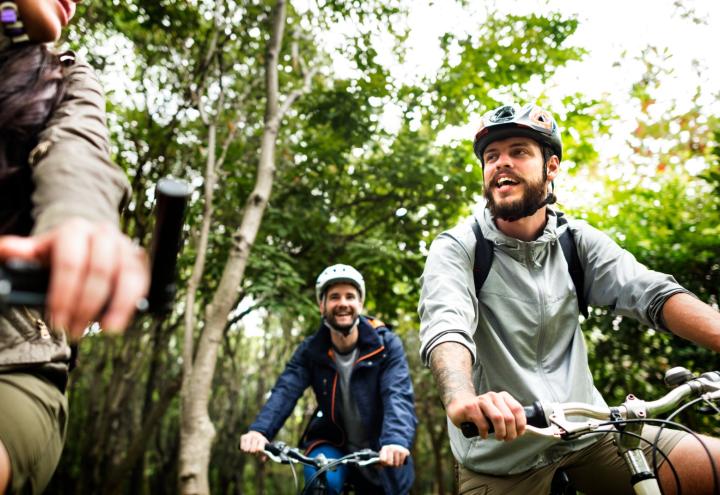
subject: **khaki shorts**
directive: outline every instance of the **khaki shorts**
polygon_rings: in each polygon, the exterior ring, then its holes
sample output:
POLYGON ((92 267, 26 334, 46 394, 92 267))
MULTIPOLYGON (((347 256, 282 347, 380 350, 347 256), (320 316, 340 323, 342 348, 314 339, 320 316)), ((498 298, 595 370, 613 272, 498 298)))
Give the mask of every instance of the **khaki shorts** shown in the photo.
MULTIPOLYGON (((603 437, 596 443, 584 449, 567 455, 554 464, 515 475, 503 476, 492 476, 474 472, 460 466, 458 473, 459 495, 495 495, 508 494, 531 495, 545 495, 549 493, 553 476, 558 468, 564 469, 577 490, 589 495, 596 494, 630 495, 634 494, 630 481, 630 474, 624 460, 618 455, 617 448, 614 444, 612 433, 603 437)), ((664 429, 657 445, 661 451, 667 454, 688 434, 677 430, 664 429)), ((642 436, 653 443, 659 428, 652 426, 645 426, 642 436)), ((645 441, 640 443, 652 468, 651 450, 652 446, 645 441)), ((658 467, 665 459, 658 453, 658 467)))
POLYGON ((0 438, 10 458, 12 471, 8 493, 41 493, 47 485, 59 461, 65 437, 67 422, 67 400, 64 394, 51 382, 40 376, 27 373, 10 372, 0 374, 0 438))

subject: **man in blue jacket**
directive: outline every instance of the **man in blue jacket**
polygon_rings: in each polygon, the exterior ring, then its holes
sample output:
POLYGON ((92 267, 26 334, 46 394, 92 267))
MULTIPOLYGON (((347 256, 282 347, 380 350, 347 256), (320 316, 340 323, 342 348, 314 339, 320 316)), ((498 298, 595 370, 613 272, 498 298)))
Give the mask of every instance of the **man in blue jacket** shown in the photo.
MULTIPOLYGON (((316 294, 322 318, 319 331, 302 342, 278 379, 268 400, 249 429, 241 438, 241 449, 246 453, 262 454, 265 444, 275 436, 308 386, 312 386, 319 406, 303 436, 302 444, 312 457, 322 454, 329 458, 337 458, 347 453, 365 448, 379 450, 382 468, 347 469, 343 467, 327 475, 331 493, 341 493, 345 480, 350 480, 359 494, 407 494, 414 480, 414 470, 409 450, 413 442, 417 421, 415 414, 412 385, 402 343, 381 321, 361 315, 366 292, 363 276, 350 265, 337 264, 324 269, 316 281, 316 294)), ((305 479, 309 480, 315 469, 305 468, 305 479)))

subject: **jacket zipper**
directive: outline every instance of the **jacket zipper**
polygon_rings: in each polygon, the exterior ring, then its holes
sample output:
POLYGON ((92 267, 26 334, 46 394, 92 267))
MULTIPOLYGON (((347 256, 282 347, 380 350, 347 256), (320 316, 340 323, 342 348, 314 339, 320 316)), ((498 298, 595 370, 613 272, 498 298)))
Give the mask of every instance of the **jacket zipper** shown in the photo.
POLYGON ((540 270, 534 269, 532 256, 532 251, 529 262, 528 269, 536 286, 540 301, 540 319, 538 333, 539 333, 536 351, 536 363, 538 367, 538 371, 546 387, 554 401, 559 401, 548 379, 544 369, 541 352, 543 348, 546 334, 545 322, 546 310, 546 302, 545 293, 542 289, 540 281, 538 279, 540 275, 540 270))

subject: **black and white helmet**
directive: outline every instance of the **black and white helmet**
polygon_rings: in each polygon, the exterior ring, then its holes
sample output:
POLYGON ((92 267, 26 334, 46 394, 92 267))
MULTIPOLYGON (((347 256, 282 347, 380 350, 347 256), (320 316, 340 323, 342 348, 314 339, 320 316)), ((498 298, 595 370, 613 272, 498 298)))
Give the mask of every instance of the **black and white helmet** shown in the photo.
POLYGON ((485 149, 491 142, 517 136, 528 137, 550 148, 557 156, 560 161, 562 157, 562 145, 560 133, 556 122, 552 115, 547 111, 536 105, 529 104, 519 108, 512 105, 505 105, 486 113, 481 119, 481 123, 474 140, 474 151, 477 157, 484 163, 482 156, 485 149))
POLYGON ((365 301, 365 283, 362 274, 351 266, 343 264, 336 264, 326 268, 321 272, 317 278, 315 287, 316 297, 319 304, 329 286, 339 283, 349 283, 353 285, 358 289, 361 301, 365 301))

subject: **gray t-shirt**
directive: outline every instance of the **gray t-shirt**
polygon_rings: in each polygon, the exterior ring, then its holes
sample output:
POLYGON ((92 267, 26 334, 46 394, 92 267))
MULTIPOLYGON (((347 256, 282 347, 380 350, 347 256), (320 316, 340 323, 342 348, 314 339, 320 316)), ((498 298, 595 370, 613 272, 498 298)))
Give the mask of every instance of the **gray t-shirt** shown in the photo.
MULTIPOLYGON (((339 375, 339 381, 341 393, 341 406, 343 421, 343 426, 347 435, 348 452, 352 452, 370 447, 370 443, 368 438, 354 397, 350 388, 350 382, 352 371, 358 355, 357 347, 345 354, 340 353, 336 348, 334 351, 334 359, 339 375)), ((371 482, 379 485, 379 477, 376 469, 366 468, 360 468, 359 470, 366 479, 371 482)))
POLYGON ((339 374, 339 381, 341 393, 341 405, 343 421, 343 426, 347 434, 348 440, 348 447, 350 451, 358 450, 363 448, 367 448, 369 444, 362 423, 358 408, 350 388, 350 381, 353 367, 358 355, 357 347, 344 355, 335 350, 334 354, 336 366, 339 374))

